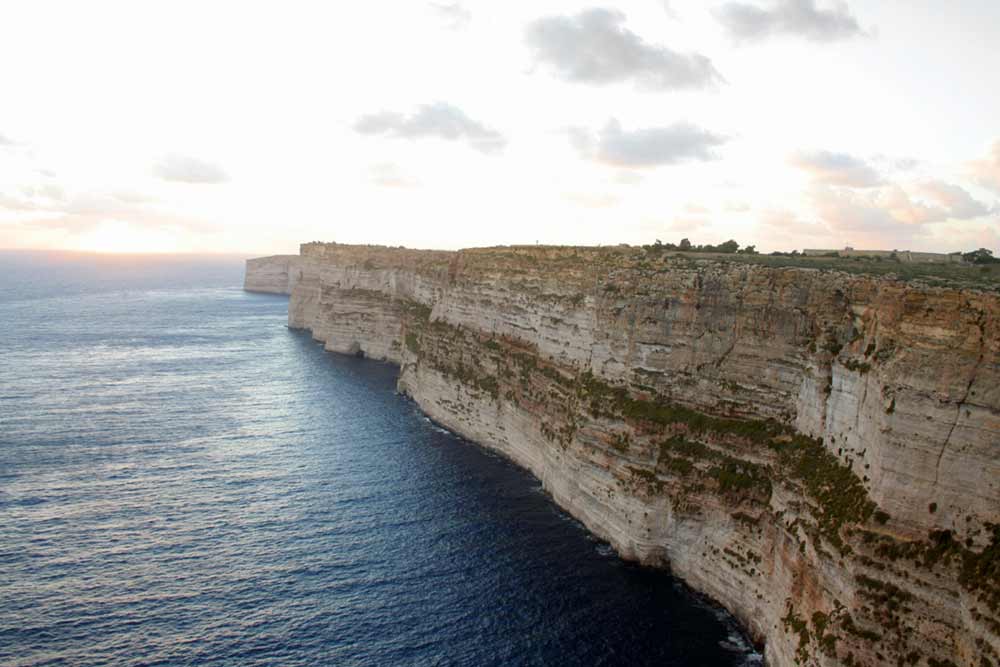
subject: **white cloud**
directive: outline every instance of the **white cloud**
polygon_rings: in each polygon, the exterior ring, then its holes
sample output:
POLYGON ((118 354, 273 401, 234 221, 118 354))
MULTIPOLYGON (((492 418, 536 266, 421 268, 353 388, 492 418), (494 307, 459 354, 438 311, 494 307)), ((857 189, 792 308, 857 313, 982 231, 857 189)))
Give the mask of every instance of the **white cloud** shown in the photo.
POLYGON ((13 189, 14 194, 0 192, 0 212, 11 213, 19 225, 26 229, 56 229, 76 234, 92 229, 112 219, 142 229, 169 227, 194 231, 209 229, 213 226, 195 217, 181 215, 149 205, 156 201, 152 196, 130 190, 110 192, 99 190, 67 191, 63 185, 46 180, 40 183, 23 185, 13 189))
POLYGON ((0 209, 11 211, 65 210, 68 205, 68 198, 66 193, 60 185, 52 183, 44 183, 40 185, 25 185, 15 188, 16 192, 12 194, 7 192, 0 191, 0 209))
POLYGON ((916 226, 945 221, 949 217, 947 209, 937 206, 930 206, 914 199, 897 183, 876 189, 864 191, 832 188, 815 188, 809 196, 820 218, 834 229, 851 230, 878 229, 884 231, 895 229, 901 231, 903 227, 916 226))
POLYGON ((194 157, 176 154, 170 154, 162 158, 153 166, 153 174, 166 181, 194 184, 220 184, 229 181, 228 174, 218 165, 194 157))
POLYGON ((473 148, 484 153, 494 153, 502 150, 506 144, 505 138, 497 131, 469 118, 462 110, 448 103, 440 102, 421 106, 413 114, 407 115, 398 112, 384 111, 363 116, 356 121, 354 128, 357 132, 367 135, 385 135, 396 138, 415 139, 432 137, 452 141, 463 141, 473 148))
POLYGON ((647 168, 693 161, 705 161, 719 159, 713 149, 725 143, 727 138, 686 122, 680 122, 664 127, 646 128, 628 131, 623 130, 619 122, 612 118, 602 130, 595 134, 581 128, 571 128, 568 132, 571 143, 582 155, 598 162, 613 166, 627 168, 647 168))
POLYGON ((37 203, 30 198, 0 192, 0 209, 4 209, 10 211, 31 211, 39 209, 37 203))
POLYGON ((795 36, 817 42, 827 42, 864 35, 864 31, 850 11, 846 3, 839 0, 832 0, 827 9, 820 7, 815 0, 774 0, 765 8, 746 2, 727 2, 715 11, 716 18, 737 42, 753 42, 780 35, 795 36))
POLYGON ((946 210, 950 218, 961 219, 971 219, 983 216, 991 212, 990 207, 976 200, 964 189, 959 186, 937 180, 920 183, 918 190, 920 194, 934 202, 946 210))
POLYGON ((449 29, 458 30, 465 28, 471 22, 472 16, 471 12, 459 2, 430 2, 429 7, 445 24, 449 29))
POLYGON ((810 174, 814 182, 822 184, 865 188, 880 185, 883 181, 877 171, 863 160, 847 154, 820 150, 814 151, 799 151, 790 156, 789 161, 792 165, 810 174))
POLYGON ((721 82, 722 78, 708 57, 697 53, 683 53, 666 47, 649 44, 638 35, 624 27, 625 15, 619 11, 596 8, 571 16, 556 16, 541 18, 528 25, 525 39, 536 62, 551 68, 558 76, 569 82, 600 85, 631 82, 638 88, 655 91, 709 88, 721 82))
POLYGON ((973 178, 982 186, 1000 192, 1000 138, 993 143, 988 155, 985 158, 973 161, 970 165, 973 178))

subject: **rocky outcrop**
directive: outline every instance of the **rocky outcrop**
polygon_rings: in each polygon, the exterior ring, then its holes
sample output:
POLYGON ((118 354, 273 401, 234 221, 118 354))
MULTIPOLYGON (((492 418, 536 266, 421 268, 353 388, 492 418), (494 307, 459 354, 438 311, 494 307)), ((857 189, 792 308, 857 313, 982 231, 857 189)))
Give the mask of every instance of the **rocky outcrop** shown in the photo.
POLYGON ((832 271, 774 267, 631 248, 492 248, 445 252, 305 243, 297 260, 266 258, 248 263, 247 286, 289 287, 289 325, 308 330, 330 350, 388 360, 400 365, 399 390, 410 395, 429 416, 472 440, 502 452, 537 475, 554 500, 627 558, 666 567, 731 610, 765 646, 771 665, 1000 665, 1000 297, 977 289, 931 286, 832 271))
POLYGON ((300 257, 296 255, 276 255, 247 260, 244 282, 244 289, 248 291, 281 294, 290 294, 301 275, 298 265, 300 261, 300 257))

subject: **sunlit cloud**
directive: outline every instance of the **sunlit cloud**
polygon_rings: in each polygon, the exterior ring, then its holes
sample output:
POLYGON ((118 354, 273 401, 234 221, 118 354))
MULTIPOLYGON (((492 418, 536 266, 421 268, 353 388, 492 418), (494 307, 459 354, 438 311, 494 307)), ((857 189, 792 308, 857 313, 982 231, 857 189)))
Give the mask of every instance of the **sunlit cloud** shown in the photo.
POLYGON ((4 193, 0 190, 0 209, 5 209, 9 211, 28 211, 37 210, 38 206, 33 198, 4 193))
POLYGON ((165 251, 175 247, 191 234, 213 232, 218 226, 200 218, 150 206, 157 199, 144 193, 127 190, 108 192, 90 190, 72 191, 48 178, 39 182, 22 185, 0 193, 0 221, 9 234, 15 234, 20 240, 17 246, 30 239, 59 239, 59 246, 65 248, 109 251, 165 251), (168 237, 176 240, 163 245, 168 237), (155 241, 158 245, 148 245, 155 241))
POLYGON ((664 46, 649 44, 641 37, 623 26, 627 17, 620 11, 596 8, 571 16, 554 16, 537 19, 527 27, 526 42, 536 62, 548 68, 561 78, 569 82, 600 85, 632 82, 639 89, 655 91, 710 88, 722 82, 722 78, 709 58, 701 54, 676 51, 664 46))
POLYGON ((820 150, 800 151, 792 154, 789 158, 790 164, 810 174, 814 183, 864 188, 878 186, 884 181, 877 171, 862 159, 846 154, 820 150))
POLYGON ((158 252, 163 253, 177 252, 183 249, 183 239, 186 232, 185 228, 167 226, 155 228, 138 227, 125 221, 112 219, 99 222, 79 235, 72 242, 74 250, 110 253, 158 252))
POLYGON ((832 231, 829 226, 813 218, 807 218, 794 210, 778 206, 763 208, 755 217, 757 223, 754 238, 757 243, 786 250, 807 248, 826 247, 839 244, 846 244, 845 235, 832 231))
POLYGON ((1000 192, 1000 138, 992 144, 989 154, 984 158, 972 161, 970 165, 972 176, 976 182, 984 187, 1000 192))
POLYGON ((974 199, 970 193, 961 187, 938 180, 922 182, 918 187, 918 191, 921 195, 937 204, 946 211, 949 218, 960 219, 972 219, 986 215, 991 212, 990 207, 983 203, 974 199))
POLYGON ((851 242, 865 244, 871 247, 894 247, 907 248, 928 234, 927 225, 949 220, 949 212, 945 208, 926 204, 914 198, 897 183, 882 187, 862 190, 846 188, 817 187, 811 191, 809 197, 814 211, 820 221, 841 238, 849 238, 851 242))

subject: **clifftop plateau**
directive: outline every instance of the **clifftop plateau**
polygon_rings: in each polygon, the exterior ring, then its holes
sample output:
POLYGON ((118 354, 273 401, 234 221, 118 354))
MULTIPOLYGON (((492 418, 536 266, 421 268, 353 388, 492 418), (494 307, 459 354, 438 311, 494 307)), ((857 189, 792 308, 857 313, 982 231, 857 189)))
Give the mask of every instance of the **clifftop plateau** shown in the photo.
POLYGON ((947 265, 899 269, 858 263, 672 253, 624 246, 593 248, 533 246, 468 249, 454 252, 309 243, 296 255, 248 260, 246 289, 290 294, 289 326, 307 329, 331 351, 383 359, 400 365, 399 390, 410 395, 431 418, 532 470, 556 502, 627 558, 667 568, 731 610, 761 642, 770 665, 902 665, 1000 667, 1000 295, 992 274, 947 265))

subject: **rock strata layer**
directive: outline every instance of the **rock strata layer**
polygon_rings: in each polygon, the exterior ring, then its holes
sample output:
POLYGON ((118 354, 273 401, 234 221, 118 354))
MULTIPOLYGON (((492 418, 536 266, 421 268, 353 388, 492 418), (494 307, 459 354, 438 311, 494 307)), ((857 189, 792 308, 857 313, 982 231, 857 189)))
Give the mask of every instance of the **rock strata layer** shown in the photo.
POLYGON ((246 289, 290 293, 289 326, 309 330, 328 350, 386 360, 400 365, 399 390, 411 396, 430 417, 472 440, 503 453, 535 474, 556 502, 627 558, 664 567, 729 608, 762 643, 769 665, 903 665, 1000 667, 1000 297, 995 293, 901 282, 895 279, 798 268, 779 268, 631 248, 509 247, 452 252, 310 243, 298 255, 249 260, 246 289))

